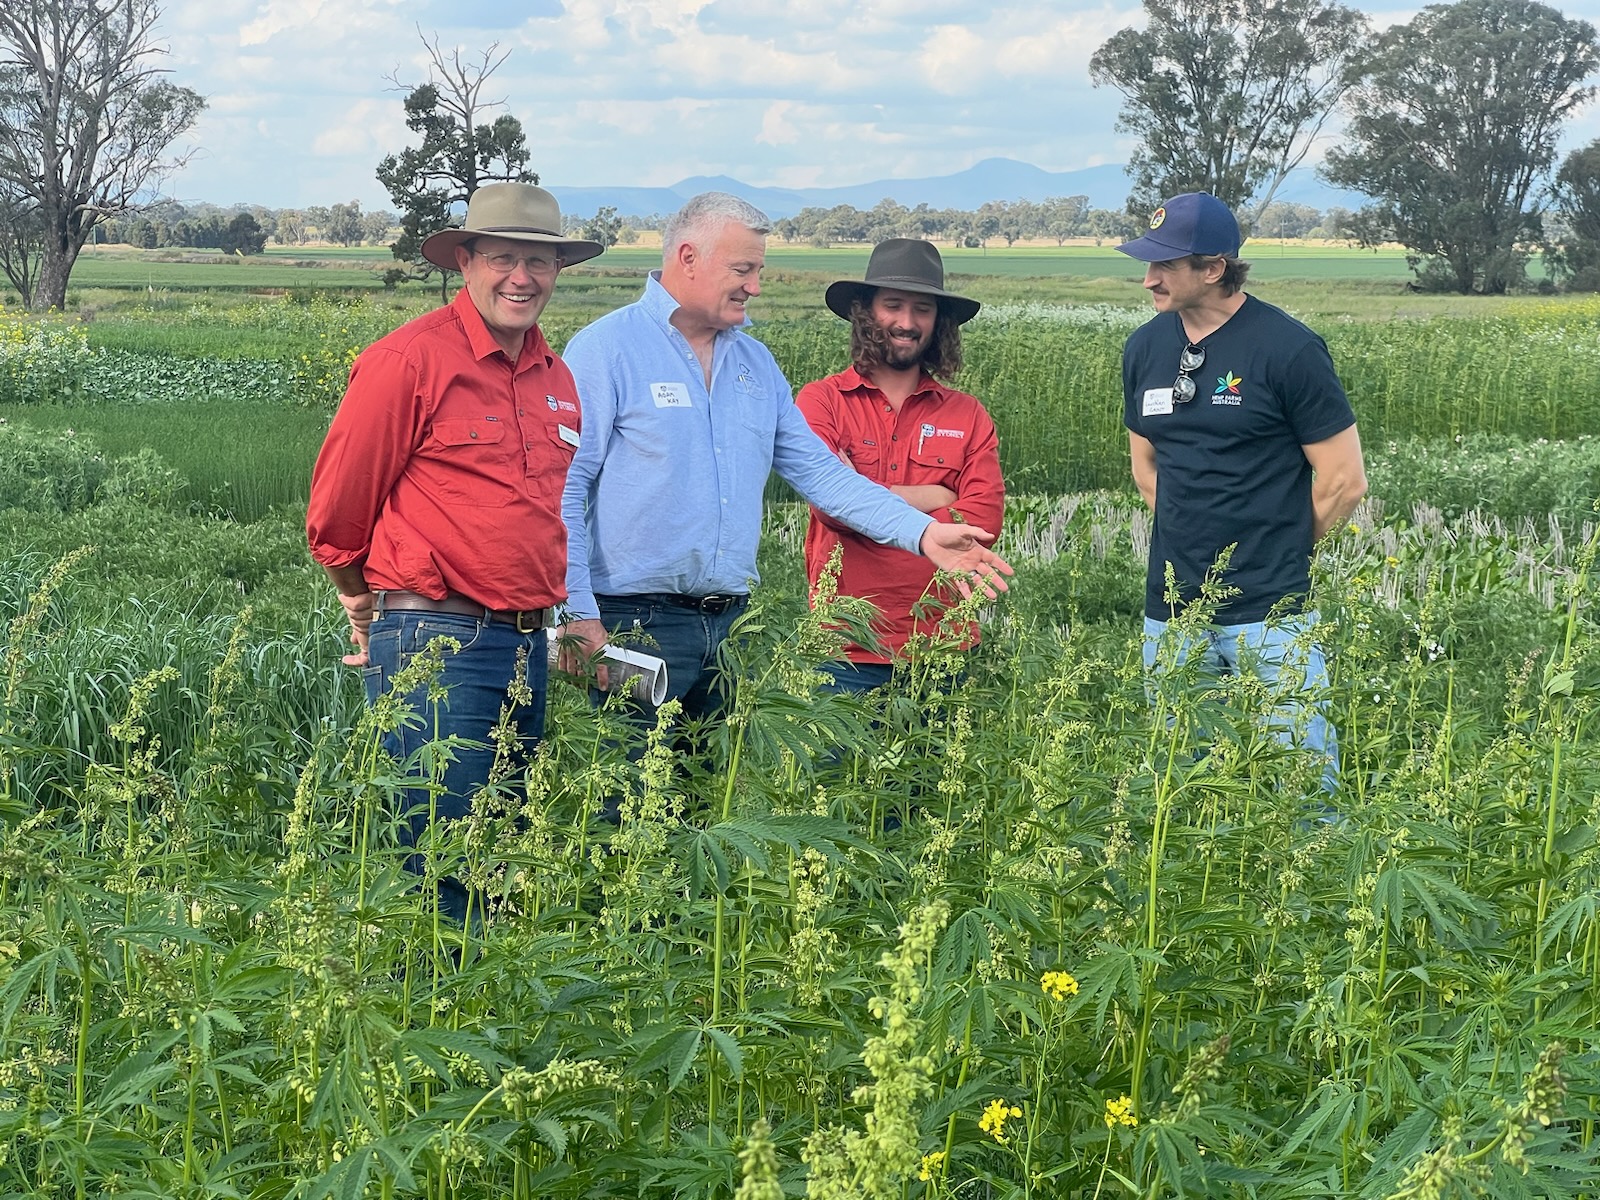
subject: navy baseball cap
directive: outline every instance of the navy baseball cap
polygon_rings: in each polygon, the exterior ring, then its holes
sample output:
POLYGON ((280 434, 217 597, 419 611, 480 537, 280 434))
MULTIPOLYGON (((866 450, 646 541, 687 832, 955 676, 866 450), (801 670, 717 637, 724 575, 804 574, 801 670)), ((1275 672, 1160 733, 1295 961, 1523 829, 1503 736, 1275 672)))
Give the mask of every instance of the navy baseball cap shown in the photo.
POLYGON ((1117 246, 1118 251, 1145 262, 1162 262, 1196 254, 1234 257, 1238 254, 1242 239, 1238 223, 1230 209, 1213 195, 1203 192, 1191 192, 1174 196, 1153 212, 1149 220, 1149 232, 1143 236, 1117 246))

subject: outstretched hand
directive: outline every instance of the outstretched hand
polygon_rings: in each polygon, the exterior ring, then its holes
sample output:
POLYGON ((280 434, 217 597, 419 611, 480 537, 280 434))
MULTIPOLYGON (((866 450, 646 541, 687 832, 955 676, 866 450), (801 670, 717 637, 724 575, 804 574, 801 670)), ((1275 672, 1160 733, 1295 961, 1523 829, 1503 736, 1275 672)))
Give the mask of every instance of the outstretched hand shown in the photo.
POLYGON ((1004 577, 1014 574, 1010 565, 988 548, 996 536, 981 528, 967 524, 954 524, 935 521, 930 523, 922 535, 919 549, 933 564, 955 576, 955 585, 964 597, 971 595, 974 586, 990 599, 995 599, 998 593, 1009 589, 1004 577))

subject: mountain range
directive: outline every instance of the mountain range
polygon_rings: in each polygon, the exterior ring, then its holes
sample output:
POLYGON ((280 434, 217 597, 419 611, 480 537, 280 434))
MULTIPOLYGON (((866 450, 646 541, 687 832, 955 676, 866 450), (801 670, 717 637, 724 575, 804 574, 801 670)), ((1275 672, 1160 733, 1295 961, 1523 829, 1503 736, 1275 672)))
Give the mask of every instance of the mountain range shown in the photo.
MULTIPOLYGON (((1122 209, 1130 188, 1123 164, 1110 164, 1063 172, 1050 172, 1029 164, 1006 158, 990 158, 953 174, 909 179, 887 179, 836 187, 782 188, 753 186, 726 176, 691 176, 669 187, 583 187, 546 185, 557 197, 565 213, 588 217, 607 205, 622 215, 640 217, 674 212, 693 195, 712 190, 728 192, 750 201, 774 220, 793 216, 806 207, 830 208, 844 203, 865 211, 887 198, 911 208, 923 202, 935 209, 974 210, 987 201, 1045 200, 1049 197, 1087 195, 1091 208, 1122 209)), ((1274 198, 1324 210, 1332 206, 1358 209, 1368 198, 1324 184, 1308 167, 1292 172, 1274 198)))

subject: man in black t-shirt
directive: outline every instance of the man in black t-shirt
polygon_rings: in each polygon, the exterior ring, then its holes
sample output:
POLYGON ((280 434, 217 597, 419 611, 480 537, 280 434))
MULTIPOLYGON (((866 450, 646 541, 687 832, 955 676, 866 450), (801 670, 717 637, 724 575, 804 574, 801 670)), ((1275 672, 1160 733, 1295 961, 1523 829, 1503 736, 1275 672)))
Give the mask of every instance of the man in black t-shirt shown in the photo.
MULTIPOLYGON (((1144 281, 1158 315, 1131 335, 1123 353, 1124 403, 1135 483, 1155 513, 1145 603, 1145 662, 1154 671, 1166 623, 1193 601, 1221 555, 1231 547, 1221 579, 1228 591, 1200 642, 1177 646, 1161 663, 1203 652, 1207 669, 1221 673, 1250 669, 1272 684, 1285 674, 1311 694, 1327 686, 1324 657, 1309 635, 1317 614, 1304 610, 1314 541, 1346 521, 1367 489, 1355 418, 1322 338, 1298 321, 1241 291, 1249 266, 1237 258, 1242 238, 1235 217, 1221 201, 1207 193, 1184 193, 1153 212, 1147 234, 1117 249, 1148 264, 1144 281), (1169 563, 1178 588, 1169 598, 1165 575, 1169 563)), ((1324 755, 1323 788, 1335 791, 1338 765, 1335 735, 1318 704, 1296 704, 1278 720, 1284 739, 1324 755)))

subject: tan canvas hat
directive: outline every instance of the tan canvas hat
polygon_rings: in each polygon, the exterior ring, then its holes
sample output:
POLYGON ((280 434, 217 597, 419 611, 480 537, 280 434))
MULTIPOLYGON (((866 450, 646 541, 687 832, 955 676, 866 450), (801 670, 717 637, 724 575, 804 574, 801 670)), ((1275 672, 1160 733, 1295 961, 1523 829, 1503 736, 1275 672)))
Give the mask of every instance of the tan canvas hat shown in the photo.
POLYGON ((937 297, 959 324, 963 324, 977 314, 981 307, 978 301, 945 291, 942 258, 931 243, 917 239, 894 238, 883 241, 871 251, 864 281, 842 280, 829 285, 825 293, 825 302, 834 313, 848 320, 852 301, 858 298, 866 303, 877 288, 887 288, 937 297))
POLYGON ((564 265, 572 265, 603 254, 604 247, 597 242, 566 237, 561 232, 561 217, 557 199, 543 188, 524 183, 500 182, 480 186, 470 198, 463 227, 438 231, 422 242, 421 253, 428 262, 447 270, 458 270, 454 255, 455 247, 478 236, 488 235, 518 241, 556 246, 564 265))

